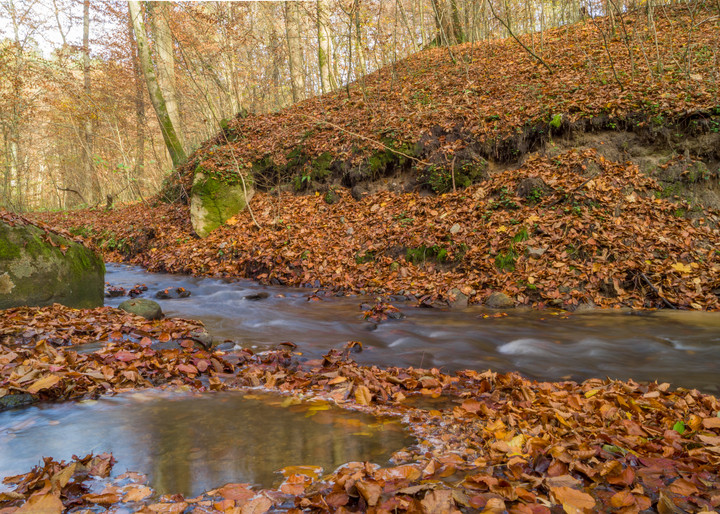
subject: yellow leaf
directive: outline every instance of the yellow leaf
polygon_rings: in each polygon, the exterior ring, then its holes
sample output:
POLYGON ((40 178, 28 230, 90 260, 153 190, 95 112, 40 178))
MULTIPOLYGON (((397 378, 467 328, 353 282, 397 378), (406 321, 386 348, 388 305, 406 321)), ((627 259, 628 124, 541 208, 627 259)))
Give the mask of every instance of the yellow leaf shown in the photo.
POLYGON ((232 216, 234 217, 229 218, 226 222, 227 225, 232 226, 236 225, 238 222, 238 220, 236 216, 232 216))
POLYGON ((32 385, 27 388, 27 393, 35 394, 40 391, 52 387, 62 379, 57 375, 49 374, 34 382, 32 385))
POLYGON ((673 264, 672 268, 679 272, 684 273, 690 273, 693 269, 689 266, 679 262, 678 262, 674 264, 673 264))
POLYGON ((595 395, 599 392, 599 389, 595 388, 597 389, 593 389, 586 392, 585 395, 586 398, 590 398, 595 395))
POLYGON ((505 232, 507 231, 507 227, 503 225, 497 229, 497 232, 505 232))
POLYGON ((366 386, 361 385, 356 388, 355 393, 355 398, 358 404, 363 405, 369 405, 372 400, 372 394, 366 386))

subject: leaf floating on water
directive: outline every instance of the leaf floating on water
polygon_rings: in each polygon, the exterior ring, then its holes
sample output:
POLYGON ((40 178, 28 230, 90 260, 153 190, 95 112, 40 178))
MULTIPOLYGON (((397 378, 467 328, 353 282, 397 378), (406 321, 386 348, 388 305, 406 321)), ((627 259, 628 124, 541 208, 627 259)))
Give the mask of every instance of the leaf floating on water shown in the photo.
POLYGON ((26 503, 14 512, 14 514, 60 514, 65 510, 62 502, 56 494, 50 493, 36 493, 29 498, 26 503))
POLYGON ((148 497, 152 494, 152 490, 148 487, 143 485, 129 485, 122 489, 126 492, 126 493, 122 500, 124 502, 136 502, 141 501, 148 497))
POLYGON ((250 488, 250 484, 242 483, 230 483, 232 484, 227 484, 216 490, 217 494, 228 500, 241 501, 245 501, 256 495, 250 488))
POLYGON ((307 476, 313 480, 317 480, 321 475, 323 471, 323 468, 319 466, 305 465, 300 465, 296 466, 288 466, 283 468, 279 470, 285 477, 289 477, 289 476, 294 474, 307 476))
POLYGON ((163 514, 178 514, 183 512, 187 507, 189 503, 183 502, 179 502, 177 503, 157 503, 147 506, 147 509, 152 512, 163 514))
POLYGON ((264 496, 259 496, 241 507, 240 514, 264 514, 272 507, 273 503, 271 500, 264 496))

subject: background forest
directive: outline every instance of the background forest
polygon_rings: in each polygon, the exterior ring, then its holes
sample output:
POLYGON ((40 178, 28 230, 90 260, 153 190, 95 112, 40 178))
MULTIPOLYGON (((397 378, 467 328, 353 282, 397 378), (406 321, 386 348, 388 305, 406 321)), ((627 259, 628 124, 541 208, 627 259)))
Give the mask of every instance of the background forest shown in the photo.
MULTIPOLYGON (((143 15, 141 26, 169 115, 177 129, 182 155, 188 155, 240 112, 270 113, 297 101, 350 85, 361 77, 429 46, 443 46, 530 33, 523 50, 541 56, 544 29, 568 25, 586 17, 620 14, 641 7, 651 20, 663 6, 626 0, 321 0, 288 2, 129 2, 143 15)), ((157 191, 173 164, 147 92, 127 2, 108 0, 1 0, 0 9, 0 207, 16 211, 69 208, 143 199, 157 191)))

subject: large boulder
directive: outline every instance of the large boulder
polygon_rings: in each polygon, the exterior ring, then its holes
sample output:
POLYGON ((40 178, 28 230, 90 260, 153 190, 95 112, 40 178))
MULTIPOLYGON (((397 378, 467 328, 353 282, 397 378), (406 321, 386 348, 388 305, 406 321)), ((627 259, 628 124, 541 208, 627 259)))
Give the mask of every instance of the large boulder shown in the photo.
POLYGON ((191 194, 190 213, 192 226, 197 235, 204 238, 215 229, 223 224, 229 219, 246 208, 255 191, 250 180, 246 178, 244 188, 242 183, 231 185, 221 181, 214 177, 205 173, 198 169, 195 173, 191 194))
POLYGON ((101 258, 89 249, 60 235, 47 231, 21 220, 5 216, 0 218, 0 309, 22 306, 44 306, 57 303, 76 308, 91 308, 103 305, 103 296, 105 267, 101 258))

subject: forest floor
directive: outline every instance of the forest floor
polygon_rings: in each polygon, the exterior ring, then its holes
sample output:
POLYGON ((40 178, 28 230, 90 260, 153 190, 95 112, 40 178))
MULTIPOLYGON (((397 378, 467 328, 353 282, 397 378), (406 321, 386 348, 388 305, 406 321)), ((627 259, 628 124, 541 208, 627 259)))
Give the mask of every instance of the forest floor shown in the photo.
POLYGON ((408 295, 426 304, 466 297, 470 303, 485 303, 493 292, 507 295, 511 304, 572 309, 582 304, 610 307, 720 309, 720 233, 718 229, 720 146, 720 79, 716 64, 718 24, 716 11, 693 4, 694 12, 678 5, 661 9, 651 30, 644 15, 626 15, 613 26, 600 18, 526 37, 553 71, 542 66, 510 38, 422 52, 373 73, 344 90, 309 99, 273 114, 241 114, 191 156, 162 194, 176 201, 166 205, 156 201, 103 211, 90 210, 41 215, 36 217, 81 237, 110 258, 170 272, 249 277, 265 283, 315 287, 334 292, 408 295), (252 215, 244 211, 205 239, 196 239, 190 225, 186 198, 196 169, 231 182, 248 173, 260 191, 251 202, 252 215))
MULTIPOLYGON (((551 72, 509 40, 425 51, 374 73, 346 90, 311 99, 274 114, 239 116, 195 153, 163 194, 176 202, 155 201, 112 209, 36 214, 33 219, 90 243, 112 261, 134 262, 155 271, 253 278, 263 283, 305 286, 331 293, 403 294, 425 306, 488 303, 574 309, 581 306, 720 310, 720 214, 717 201, 720 113, 717 68, 718 12, 671 7, 658 10, 654 33, 642 16, 625 16, 612 31, 608 20, 596 19, 523 39, 540 51, 551 72), (185 199, 197 167, 232 183, 240 173, 252 173, 258 191, 250 207, 202 240, 193 235, 185 199)), ((126 474, 91 491, 88 476, 107 477, 113 462, 109 455, 81 457, 68 464, 48 460, 30 473, 10 479, 15 491, 0 496, 0 513, 123 505, 148 512, 264 512, 270 509, 395 512, 712 512, 720 508, 720 406, 716 397, 665 385, 594 379, 582 382, 541 383, 510 374, 468 370, 452 375, 433 370, 359 366, 349 357, 355 345, 316 361, 298 362, 290 348, 255 355, 247 349, 230 354, 202 347, 191 333, 201 327, 182 320, 147 322, 108 308, 76 311, 59 307, 5 311, 0 322, 1 393, 46 400, 61 400, 147 387, 181 387, 204 391, 263 387, 283 394, 322 398, 352 409, 403 416, 421 444, 395 455, 395 467, 378 469, 366 464, 349 464, 321 478, 306 470, 295 470, 278 490, 262 491, 234 483, 193 499, 154 496, 138 474, 126 474), (449 398, 452 408, 416 408, 404 400, 415 395, 449 398), (101 350, 78 355, 73 347, 85 338, 107 342, 101 350), (154 349, 155 342, 177 341, 177 349, 154 349)))

